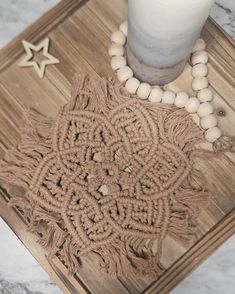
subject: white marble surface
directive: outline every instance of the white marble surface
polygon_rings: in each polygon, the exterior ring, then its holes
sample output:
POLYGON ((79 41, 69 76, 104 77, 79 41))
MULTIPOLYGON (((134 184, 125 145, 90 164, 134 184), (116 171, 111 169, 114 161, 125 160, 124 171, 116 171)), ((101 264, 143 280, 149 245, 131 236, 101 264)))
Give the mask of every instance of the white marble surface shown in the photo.
POLYGON ((210 257, 187 278, 174 289, 171 294, 235 294, 235 235, 228 240, 210 257))
POLYGON ((59 0, 0 0, 0 48, 7 44, 11 39, 17 35, 33 22, 41 15, 46 11, 59 2, 59 0))
MULTIPOLYGON (((20 33, 23 29, 29 25, 35 20, 44 12, 54 5, 60 1, 58 0, 0 0, 0 48, 7 44, 13 37, 20 33)), ((235 0, 217 0, 213 8, 212 7, 211 15, 235 40, 235 0)))
POLYGON ((211 11, 211 15, 220 26, 222 26, 225 31, 232 36, 233 39, 235 39, 235 0, 216 0, 215 4, 212 9, 211 11))
POLYGON ((29 252, 13 232, 0 217, 0 285, 0 294, 60 294, 61 292, 52 282, 47 274, 41 267, 35 259, 29 252))
MULTIPOLYGON (((48 276, 5 223, 0 218, 0 294, 61 294, 60 290, 53 284, 48 276)), ((211 257, 192 274, 179 285, 171 294, 235 294, 235 236, 229 240, 211 257)), ((29 25, 39 16, 53 5, 59 2, 59 0, 0 0, 0 47, 2 47, 29 25)), ((212 10, 211 14, 218 23, 235 39, 235 0, 217 0, 212 10)))

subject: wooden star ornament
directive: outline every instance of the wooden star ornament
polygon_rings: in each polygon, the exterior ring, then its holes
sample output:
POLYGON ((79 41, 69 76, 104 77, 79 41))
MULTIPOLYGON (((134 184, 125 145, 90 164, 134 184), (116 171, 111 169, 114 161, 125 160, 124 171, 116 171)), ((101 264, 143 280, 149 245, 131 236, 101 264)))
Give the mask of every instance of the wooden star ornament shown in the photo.
POLYGON ((33 67, 40 79, 42 79, 44 75, 45 71, 47 65, 60 63, 60 61, 49 53, 49 47, 50 39, 48 38, 43 39, 39 44, 35 45, 25 40, 22 41, 23 46, 26 52, 26 54, 22 60, 18 65, 21 67, 33 67), (38 53, 41 52, 44 59, 40 61, 36 61, 34 57, 35 57, 35 53, 38 53))

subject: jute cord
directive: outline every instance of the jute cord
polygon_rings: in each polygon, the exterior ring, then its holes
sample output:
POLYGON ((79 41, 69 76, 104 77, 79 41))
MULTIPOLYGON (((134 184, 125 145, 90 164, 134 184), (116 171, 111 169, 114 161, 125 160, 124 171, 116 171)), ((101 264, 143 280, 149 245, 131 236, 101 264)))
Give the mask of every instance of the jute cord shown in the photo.
POLYGON ((81 265, 80 259, 84 254, 89 254, 98 261, 101 269, 110 276, 145 275, 159 276, 164 269, 160 261, 162 253, 162 243, 166 236, 170 236, 183 245, 188 245, 196 235, 196 220, 202 208, 206 208, 210 193, 204 189, 202 183, 203 175, 194 168, 194 159, 201 151, 196 149, 195 144, 204 140, 202 132, 185 111, 174 106, 142 101, 128 96, 124 88, 112 80, 96 80, 84 75, 79 75, 75 78, 70 101, 61 110, 56 118, 47 118, 33 110, 28 113, 21 143, 7 154, 1 162, 0 173, 1 179, 24 188, 26 192, 24 197, 15 196, 10 203, 23 212, 28 221, 30 231, 38 234, 40 244, 48 250, 51 259, 55 254, 64 262, 71 274, 75 274, 81 265), (153 253, 153 245, 156 241, 158 245, 157 252, 153 253))

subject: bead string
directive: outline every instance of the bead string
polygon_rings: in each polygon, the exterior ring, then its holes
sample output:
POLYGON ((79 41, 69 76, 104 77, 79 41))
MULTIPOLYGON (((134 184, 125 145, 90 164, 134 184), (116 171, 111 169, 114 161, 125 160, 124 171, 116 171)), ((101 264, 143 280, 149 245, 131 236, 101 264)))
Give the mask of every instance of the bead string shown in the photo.
POLYGON ((192 89, 197 92, 197 97, 191 97, 185 92, 181 91, 176 93, 158 86, 151 86, 149 83, 141 82, 134 76, 133 70, 127 65, 127 60, 125 54, 125 47, 127 38, 128 26, 128 22, 123 22, 120 26, 118 31, 114 32, 111 36, 112 43, 108 52, 111 58, 111 67, 116 72, 118 80, 122 83, 125 83, 125 87, 128 92, 133 95, 137 95, 138 98, 143 99, 147 99, 151 102, 160 102, 168 104, 173 104, 179 108, 185 108, 187 112, 197 114, 200 120, 200 126, 205 131, 204 134, 207 141, 212 143, 221 137, 222 133, 220 129, 217 125, 217 119, 214 113, 214 109, 211 103, 213 99, 213 92, 208 88, 209 84, 207 77, 208 71, 207 63, 209 58, 207 52, 205 51, 206 45, 203 39, 199 38, 194 45, 191 56, 191 62, 193 66, 191 72, 193 78, 192 85, 192 89))

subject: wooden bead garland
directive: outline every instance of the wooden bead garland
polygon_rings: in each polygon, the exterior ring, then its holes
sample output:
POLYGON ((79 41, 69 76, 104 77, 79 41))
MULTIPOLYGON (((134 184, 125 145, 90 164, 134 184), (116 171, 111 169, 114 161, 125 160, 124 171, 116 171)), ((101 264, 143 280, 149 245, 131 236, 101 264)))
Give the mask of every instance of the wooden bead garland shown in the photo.
POLYGON ((198 39, 197 40, 192 51, 192 53, 196 52, 197 51, 205 50, 206 49, 206 45, 204 40, 200 38, 198 39))
POLYGON ((185 106, 185 109, 190 113, 196 113, 198 109, 200 104, 199 100, 195 97, 190 97, 188 101, 185 106))
POLYGON ((114 33, 111 36, 111 41, 118 44, 123 45, 126 43, 126 38, 125 34, 121 31, 118 31, 114 33))
POLYGON ((137 91, 137 94, 140 99, 147 99, 151 91, 151 86, 147 83, 141 83, 137 91))
POLYGON ((124 82, 130 78, 134 77, 133 76, 133 72, 130 67, 126 66, 125 66, 121 68, 117 71, 117 77, 120 82, 124 82))
POLYGON ((135 94, 140 84, 140 81, 138 79, 134 78, 129 78, 131 79, 128 79, 125 85, 125 87, 130 94, 135 94))
POLYGON ((182 108, 185 107, 189 99, 189 97, 187 93, 183 92, 178 92, 176 95, 175 103, 174 103, 178 108, 182 108))
POLYGON ((126 21, 122 23, 119 28, 121 32, 123 32, 125 36, 127 36, 128 28, 128 22, 126 21))
POLYGON ((194 78, 199 77, 205 77, 207 75, 208 71, 207 66, 204 64, 196 64, 196 65, 192 67, 192 75, 194 78))
POLYGON ((208 81, 206 77, 197 77, 193 79, 192 84, 192 88, 194 91, 198 91, 204 89, 208 87, 208 81))
POLYGON ((203 102, 205 103, 201 103, 198 108, 197 113, 199 117, 204 117, 214 112, 214 110, 212 104, 208 102, 203 102))
POLYGON ((122 56, 114 56, 113 58, 112 56, 111 62, 111 66, 114 71, 115 71, 125 66, 126 66, 126 59, 122 56))
POLYGON ((163 94, 163 90, 158 86, 154 87, 153 87, 150 93, 149 98, 148 98, 150 102, 161 102, 163 94))
POLYGON ((123 56, 124 54, 124 47, 121 45, 116 43, 112 43, 112 44, 109 49, 109 52, 108 52, 110 56, 123 56))
POLYGON ((213 97, 213 94, 210 89, 206 88, 201 90, 200 90, 197 95, 197 96, 201 103, 202 102, 207 102, 212 101, 213 97))
POLYGON ((216 126, 211 128, 210 128, 206 130, 205 134, 205 138, 208 139, 206 140, 212 143, 216 141, 222 134, 221 130, 217 127, 216 126))
POLYGON ((163 94, 162 98, 162 102, 168 104, 174 104, 175 98, 175 93, 171 91, 165 91, 163 94))
POLYGON ((191 57, 192 65, 201 64, 207 64, 208 60, 208 55, 206 51, 196 51, 196 52, 192 54, 192 59, 191 57))
POLYGON ((128 22, 123 22, 120 26, 118 31, 112 34, 111 39, 112 43, 109 49, 109 55, 112 57, 111 62, 111 66, 114 71, 117 71, 117 77, 120 82, 125 82, 125 87, 128 92, 133 95, 133 94, 137 95, 140 99, 147 99, 151 102, 158 103, 160 102, 168 104, 173 104, 179 108, 185 108, 190 113, 197 113, 200 119, 200 127, 205 130, 205 138, 212 143, 216 141, 221 135, 221 131, 217 125, 217 119, 213 112, 214 112, 212 104, 208 102, 213 100, 213 93, 208 87, 209 85, 207 77, 208 71, 207 62, 208 64, 208 53, 205 51, 206 45, 203 39, 199 38, 196 42, 193 48, 191 58, 192 68, 191 73, 193 78, 192 83, 192 89, 197 92, 197 97, 191 97, 185 92, 180 92, 176 93, 166 90, 159 86, 152 86, 147 83, 141 83, 138 79, 133 76, 133 72, 127 64, 124 45, 125 45, 128 32, 128 22))
POLYGON ((210 114, 201 118, 200 123, 201 127, 206 130, 210 128, 215 127, 217 124, 217 119, 215 115, 214 114, 210 114))

